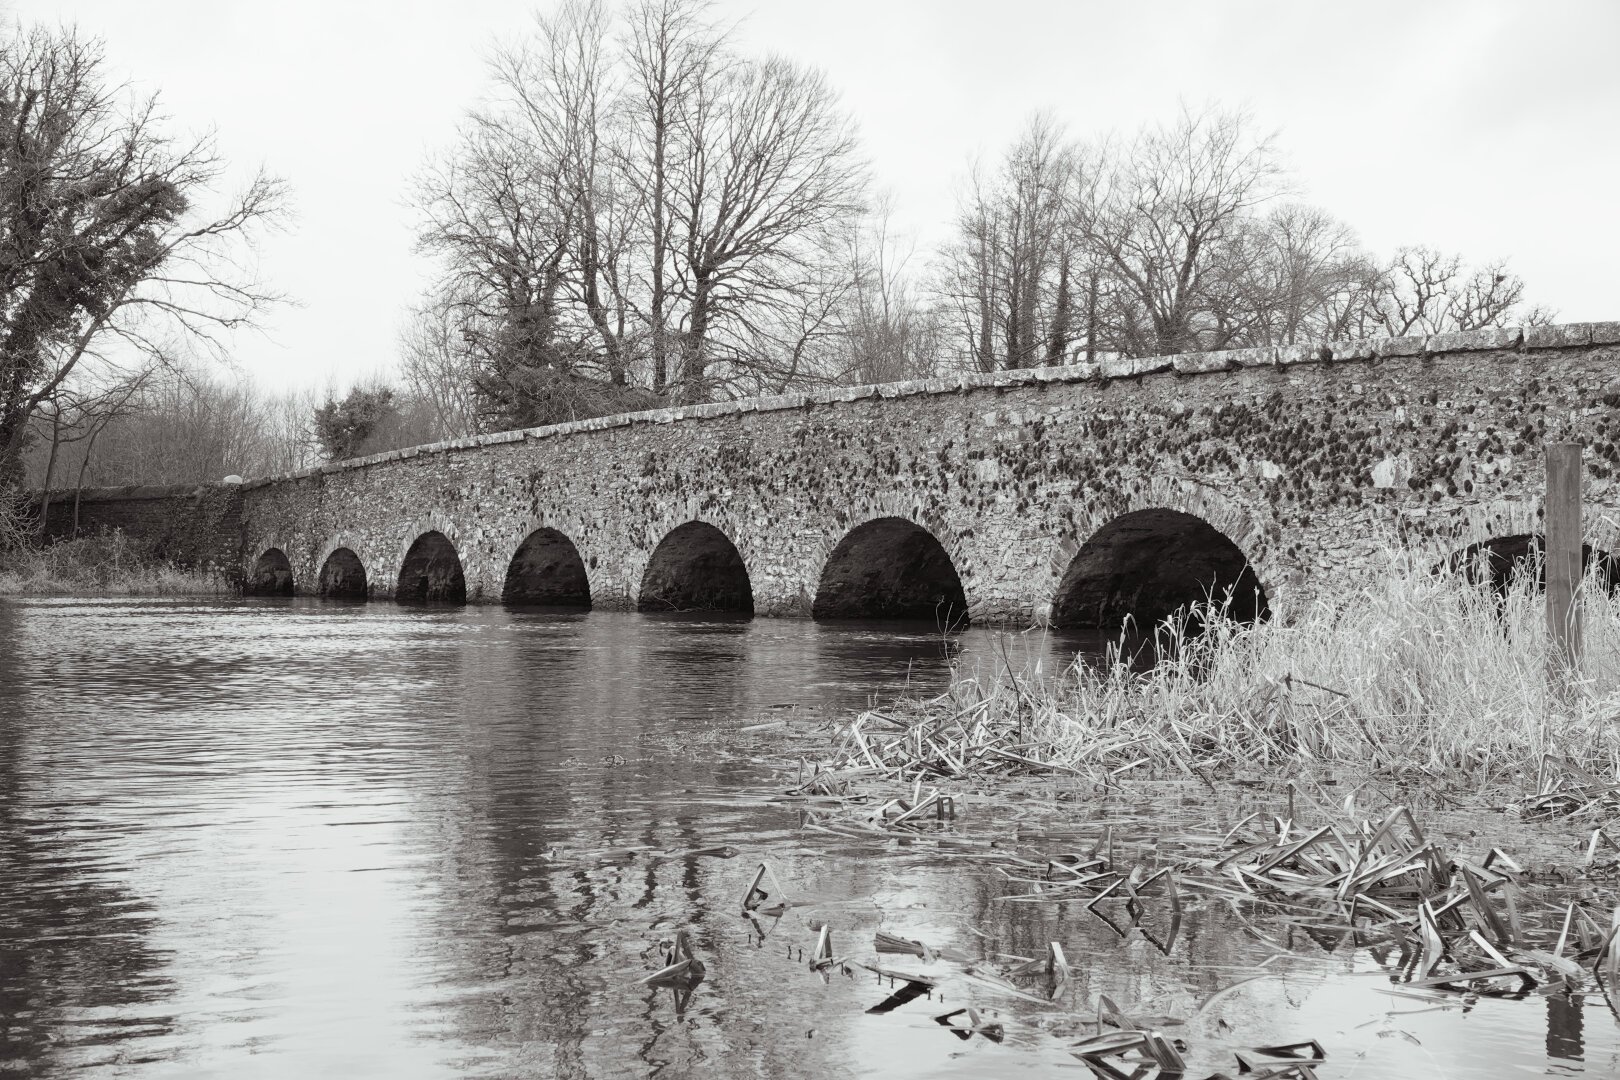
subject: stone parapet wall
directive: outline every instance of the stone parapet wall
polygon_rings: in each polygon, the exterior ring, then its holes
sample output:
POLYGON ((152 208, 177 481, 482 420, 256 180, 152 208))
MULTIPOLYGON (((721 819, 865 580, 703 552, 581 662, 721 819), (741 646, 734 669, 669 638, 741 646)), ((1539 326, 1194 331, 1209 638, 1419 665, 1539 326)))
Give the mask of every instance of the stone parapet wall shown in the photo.
POLYGON ((1528 328, 1493 328, 1455 333, 1300 344, 1162 356, 1112 359, 1093 363, 981 373, 970 372, 927 379, 834 388, 612 415, 553 425, 500 432, 396 450, 248 481, 249 487, 404 460, 421 454, 495 446, 530 439, 559 437, 640 424, 659 424, 858 401, 987 390, 998 391, 1019 386, 1106 382, 1172 372, 1181 375, 1224 374, 1245 369, 1267 369, 1395 359, 1432 358, 1446 354, 1514 351, 1527 353, 1620 344, 1620 320, 1528 328))
POLYGON ((48 542, 116 530, 121 531, 148 545, 154 554, 185 568, 212 569, 228 575, 238 575, 242 562, 241 486, 235 483, 162 487, 135 487, 91 489, 77 493, 70 490, 33 495, 33 509, 36 519, 42 505, 47 508, 43 539, 48 542), (75 531, 75 502, 78 522, 75 531))

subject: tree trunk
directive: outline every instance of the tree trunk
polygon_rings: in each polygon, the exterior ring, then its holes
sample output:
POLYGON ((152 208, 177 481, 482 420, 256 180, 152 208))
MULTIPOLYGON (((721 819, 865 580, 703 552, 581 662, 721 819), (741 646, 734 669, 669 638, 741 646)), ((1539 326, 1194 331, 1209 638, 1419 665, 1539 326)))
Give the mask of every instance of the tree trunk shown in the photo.
POLYGON ((685 337, 681 376, 677 396, 681 404, 699 403, 704 397, 703 389, 706 372, 706 337, 710 314, 712 283, 706 271, 697 276, 691 304, 689 329, 685 337))
POLYGON ((50 503, 51 486, 60 443, 60 408, 55 408, 52 415, 51 444, 42 485, 43 490, 40 511, 39 531, 41 541, 45 539, 50 503))
POLYGON ((979 336, 977 360, 981 371, 988 372, 995 370, 993 347, 993 328, 994 316, 993 299, 982 260, 979 287, 979 336))
POLYGON ((665 280, 666 240, 664 214, 666 131, 661 101, 655 120, 655 139, 653 169, 654 187, 652 194, 653 240, 651 256, 651 298, 650 303, 652 356, 653 362, 652 388, 655 393, 663 394, 667 386, 667 341, 665 280))
POLYGON ((1094 268, 1089 274, 1087 304, 1087 325, 1085 355, 1087 364, 1095 362, 1096 352, 1096 333, 1098 290, 1098 273, 1094 268))
POLYGON ((1052 324, 1049 334, 1045 360, 1046 366, 1056 366, 1062 364, 1067 353, 1072 316, 1071 309, 1070 263, 1068 251, 1064 251, 1060 257, 1059 277, 1052 324))
POLYGON ((1017 367, 1024 368, 1036 366, 1038 353, 1036 344, 1037 322, 1036 310, 1039 290, 1040 267, 1042 260, 1032 253, 1026 258, 1024 271, 1020 276, 1017 298, 1018 312, 1016 333, 1017 351, 1017 367))
POLYGON ((19 410, 15 413, 0 411, 0 489, 11 488, 21 489, 24 484, 22 454, 25 445, 29 415, 27 411, 19 410))
POLYGON ((1006 369, 1013 369, 1022 366, 1019 355, 1020 337, 1019 317, 1021 312, 1021 298, 1019 294, 1019 282, 1014 277, 1010 282, 1007 310, 1007 317, 1004 329, 1004 353, 1002 365, 1006 369))
POLYGON ((71 537, 76 539, 79 534, 81 497, 84 485, 84 477, 90 463, 96 438, 101 430, 98 426, 91 432, 77 478, 74 499, 71 537))
POLYGON ((611 385, 621 387, 626 385, 626 373, 621 341, 615 333, 601 299, 599 280, 600 262, 599 247, 594 231, 594 221, 582 243, 582 258, 584 277, 584 298, 589 317, 603 343, 611 385))

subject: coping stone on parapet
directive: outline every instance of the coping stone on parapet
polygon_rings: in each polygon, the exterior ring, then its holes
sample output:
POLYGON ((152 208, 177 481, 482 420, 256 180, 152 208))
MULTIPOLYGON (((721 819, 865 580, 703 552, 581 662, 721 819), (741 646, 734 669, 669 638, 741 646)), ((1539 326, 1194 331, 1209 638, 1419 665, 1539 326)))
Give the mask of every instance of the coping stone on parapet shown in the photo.
POLYGON ((1030 370, 1030 381, 1035 384, 1066 383, 1088 381, 1095 376, 1096 364, 1081 364, 1038 368, 1030 370))
POLYGON ((1408 357, 1419 357, 1424 355, 1428 338, 1424 335, 1409 335, 1405 336, 1380 339, 1371 342, 1379 358, 1408 357))
POLYGON ((1536 350, 1557 348, 1582 347, 1592 344, 1593 336, 1593 325, 1589 323, 1575 323, 1552 326, 1534 326, 1526 328, 1524 332, 1523 347, 1527 350, 1536 350))
POLYGON ((1517 327, 1490 327, 1467 331, 1435 334, 1429 337, 1426 347, 1428 353, 1438 353, 1517 350, 1523 339, 1523 330, 1517 327))
POLYGON ((1233 364, 1239 369, 1250 368, 1275 367, 1277 363, 1277 350, 1273 347, 1256 347, 1239 349, 1226 350, 1228 356, 1233 364))
POLYGON ((1116 379, 1131 378, 1168 372, 1172 370, 1172 357, 1153 356, 1149 357, 1119 358, 1102 362, 1101 376, 1106 379, 1116 379))
POLYGON ((1184 375, 1214 373, 1234 370, 1237 366, 1229 351, 1213 351, 1173 355, 1168 358, 1175 373, 1184 375))
POLYGON ((1332 358, 1332 351, 1325 343, 1303 343, 1276 347, 1276 364, 1285 367, 1306 364, 1329 362, 1332 358))
POLYGON ((1376 339, 1350 339, 1330 342, 1325 346, 1334 362, 1340 362, 1377 359, 1376 339))
POLYGON ((1597 322, 1591 324, 1592 344, 1597 345, 1606 345, 1620 343, 1620 322, 1597 322))

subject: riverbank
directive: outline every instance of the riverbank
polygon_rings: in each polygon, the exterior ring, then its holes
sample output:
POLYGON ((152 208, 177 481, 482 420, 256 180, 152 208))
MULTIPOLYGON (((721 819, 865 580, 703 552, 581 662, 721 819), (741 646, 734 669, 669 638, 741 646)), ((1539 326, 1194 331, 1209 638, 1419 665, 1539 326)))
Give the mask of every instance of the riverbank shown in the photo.
POLYGON ((23 547, 0 551, 0 596, 205 596, 233 594, 232 582, 217 573, 182 569, 153 555, 146 547, 117 531, 53 543, 44 547, 23 547))
POLYGON ((1211 617, 1204 635, 1174 642, 1167 658, 1144 672, 1121 665, 1078 664, 1056 674, 1027 674, 1014 662, 957 671, 945 694, 861 713, 841 728, 841 741, 820 763, 832 783, 950 783, 988 788, 1037 776, 1064 777, 1105 787, 1123 779, 1180 777, 1208 784, 1226 780, 1329 781, 1361 777, 1384 786, 1439 785, 1454 791, 1533 798, 1567 787, 1620 786, 1620 602, 1599 592, 1586 599, 1585 654, 1579 680, 1547 682, 1548 639, 1541 597, 1527 582, 1499 595, 1454 578, 1422 576, 1374 581, 1361 591, 1253 626, 1211 617))

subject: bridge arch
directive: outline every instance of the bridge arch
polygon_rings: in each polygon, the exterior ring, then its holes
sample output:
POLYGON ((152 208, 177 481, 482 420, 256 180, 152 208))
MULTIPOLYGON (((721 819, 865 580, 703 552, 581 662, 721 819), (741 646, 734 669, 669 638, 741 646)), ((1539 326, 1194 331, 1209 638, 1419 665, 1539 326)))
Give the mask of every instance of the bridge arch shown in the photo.
POLYGON ((292 596, 294 592, 294 577, 292 567, 287 555, 280 547, 272 546, 263 551, 257 558, 243 590, 246 595, 263 596, 292 596))
POLYGON ((1159 507, 1121 513, 1095 531, 1073 556, 1064 572, 1052 604, 1050 622, 1054 627, 1117 629, 1128 621, 1145 631, 1182 608, 1210 599, 1230 605, 1228 611, 1238 621, 1255 621, 1270 617, 1270 602, 1250 560, 1233 540, 1200 516, 1174 509, 1159 507))
POLYGON ((371 593, 364 564, 355 551, 347 546, 339 546, 332 549, 322 561, 318 577, 318 591, 320 596, 344 599, 367 599, 371 593))
MULTIPOLYGON (((1472 585, 1489 587, 1494 593, 1504 596, 1519 578, 1533 573, 1537 592, 1545 589, 1546 577, 1542 556, 1545 546, 1544 533, 1536 532, 1495 537, 1475 542, 1452 552, 1434 568, 1459 574, 1472 585)), ((1596 584, 1611 596, 1620 591, 1620 557, 1587 541, 1582 546, 1582 573, 1596 578, 1596 584)))
POLYGON ((968 605, 961 577, 941 541, 929 530, 902 516, 885 516, 871 519, 849 531, 835 546, 823 565, 811 609, 812 618, 925 619, 953 628, 968 624, 968 605))
POLYGON ((741 554, 729 536, 714 525, 694 519, 671 529, 654 549, 643 574, 637 600, 637 609, 644 612, 669 611, 726 611, 753 614, 754 603, 751 579, 741 554))
POLYGON ((518 546, 507 566, 501 596, 503 603, 591 608, 591 593, 585 564, 574 542, 565 534, 555 528, 543 527, 531 531, 518 546))
POLYGON ((444 532, 434 529, 418 535, 408 549, 401 563, 394 595, 399 601, 429 601, 464 603, 467 599, 467 590, 463 566, 455 544, 444 532))

